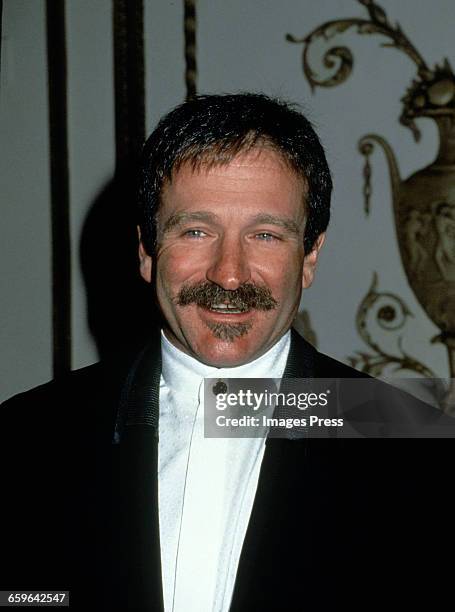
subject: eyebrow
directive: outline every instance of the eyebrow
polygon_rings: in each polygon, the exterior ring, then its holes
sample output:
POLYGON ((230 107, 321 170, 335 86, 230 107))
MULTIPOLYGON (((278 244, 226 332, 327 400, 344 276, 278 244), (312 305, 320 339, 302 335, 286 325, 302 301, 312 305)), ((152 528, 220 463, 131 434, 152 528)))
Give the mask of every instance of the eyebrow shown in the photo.
POLYGON ((218 217, 213 213, 206 211, 196 211, 194 212, 182 212, 176 213, 170 216, 165 222, 163 227, 162 232, 165 233, 188 222, 197 221, 212 222, 216 221, 218 217))
MULTIPOLYGON (((163 234, 186 223, 194 221, 215 222, 219 220, 217 215, 208 211, 197 211, 193 212, 181 212, 171 215, 164 224, 162 231, 163 234)), ((300 235, 300 230, 299 225, 291 218, 262 213, 260 213, 252 218, 252 224, 261 223, 273 225, 280 227, 293 234, 300 235)))
POLYGON ((261 223, 275 225, 281 227, 287 231, 294 234, 299 235, 300 231, 299 225, 292 219, 287 217, 277 216, 269 214, 259 214, 254 217, 253 222, 256 223, 261 223))

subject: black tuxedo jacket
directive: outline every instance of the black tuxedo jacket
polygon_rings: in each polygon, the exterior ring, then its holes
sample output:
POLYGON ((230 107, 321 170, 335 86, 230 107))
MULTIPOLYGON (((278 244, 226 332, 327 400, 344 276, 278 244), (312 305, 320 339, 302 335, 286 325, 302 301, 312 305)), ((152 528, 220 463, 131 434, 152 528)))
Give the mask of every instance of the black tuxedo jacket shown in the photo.
MULTIPOLYGON (((140 610, 157 612, 163 610, 157 498, 157 426, 159 379, 161 370, 159 344, 152 342, 138 357, 85 368, 9 400, 1 407, 1 465, 0 590, 70 590, 71 610, 140 610)), ((362 610, 381 600, 409 607, 429 596, 434 610, 451 583, 452 564, 448 562, 454 549, 452 487, 454 446, 452 440, 342 439, 295 440, 268 438, 255 500, 241 555, 230 611, 305 611, 334 609, 343 605, 362 610)), ((285 377, 351 378, 362 375, 315 350, 294 332, 285 377)), ((204 581, 204 575, 194 575, 194 581, 204 581)))

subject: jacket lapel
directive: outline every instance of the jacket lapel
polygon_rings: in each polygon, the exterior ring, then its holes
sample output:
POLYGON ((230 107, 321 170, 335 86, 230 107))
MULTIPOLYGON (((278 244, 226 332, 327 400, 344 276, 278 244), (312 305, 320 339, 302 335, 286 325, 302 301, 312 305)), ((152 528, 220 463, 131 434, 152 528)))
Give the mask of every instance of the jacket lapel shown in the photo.
MULTIPOLYGON (((265 451, 261 467, 259 480, 251 515, 241 554, 230 612, 237 612, 253 609, 260 603, 265 609, 280 609, 280 602, 272 600, 279 590, 280 572, 280 551, 283 545, 283 521, 287 521, 289 510, 293 501, 293 494, 302 480, 302 453, 306 455, 307 445, 305 440, 294 441, 287 439, 269 437, 266 441, 265 451), (272 567, 277 581, 271 584, 270 578, 272 567)), ((313 378, 315 353, 315 349, 292 329, 290 350, 284 374, 284 388, 292 387, 292 378, 313 378)), ((296 512, 301 513, 302 509, 298 508, 296 512)))
POLYGON ((161 356, 158 338, 140 354, 130 370, 123 390, 115 428, 113 449, 116 456, 114 467, 114 507, 118 509, 113 535, 116 545, 114 576, 118 577, 118 588, 116 605, 121 609, 162 611, 163 605, 158 504, 158 436, 159 390, 161 367, 161 356))
POLYGON ((291 329, 291 344, 283 378, 287 379, 300 378, 313 378, 315 374, 316 362, 315 364, 317 352, 314 347, 310 344, 293 329, 291 329))

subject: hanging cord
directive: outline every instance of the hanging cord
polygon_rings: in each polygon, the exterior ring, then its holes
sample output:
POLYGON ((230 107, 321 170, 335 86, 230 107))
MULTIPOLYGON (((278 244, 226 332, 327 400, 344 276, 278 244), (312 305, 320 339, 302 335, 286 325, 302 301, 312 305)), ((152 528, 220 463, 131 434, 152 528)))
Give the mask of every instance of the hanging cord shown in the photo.
POLYGON ((363 170, 364 186, 363 184, 364 207, 365 214, 369 216, 370 208, 370 201, 372 193, 371 181, 372 171, 370 160, 370 157, 373 150, 373 145, 370 143, 363 143, 360 148, 360 153, 364 156, 365 160, 363 170))

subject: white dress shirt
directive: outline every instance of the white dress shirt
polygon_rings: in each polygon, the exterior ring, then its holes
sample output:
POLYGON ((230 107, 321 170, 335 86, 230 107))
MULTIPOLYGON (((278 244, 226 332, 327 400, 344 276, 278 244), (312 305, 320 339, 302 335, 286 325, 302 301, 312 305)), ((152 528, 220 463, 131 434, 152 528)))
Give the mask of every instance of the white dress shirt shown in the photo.
POLYGON ((282 378, 290 346, 290 331, 266 353, 251 363, 232 368, 214 368, 201 363, 178 349, 162 334, 162 367, 159 402, 160 407, 158 461, 159 515, 164 604, 165 612, 227 612, 231 601, 240 554, 255 496, 265 445, 265 438, 204 438, 203 400, 204 377, 223 378, 282 378))

